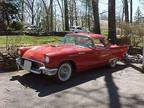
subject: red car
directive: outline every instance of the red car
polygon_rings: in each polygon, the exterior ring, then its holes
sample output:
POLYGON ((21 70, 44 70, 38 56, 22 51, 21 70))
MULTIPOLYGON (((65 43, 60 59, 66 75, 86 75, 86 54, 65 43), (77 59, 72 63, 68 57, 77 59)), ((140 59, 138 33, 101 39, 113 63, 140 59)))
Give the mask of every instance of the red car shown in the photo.
POLYGON ((122 60, 123 59, 125 54, 127 53, 128 47, 127 45, 120 46, 116 45, 107 45, 105 42, 105 37, 101 35, 97 34, 87 33, 75 33, 73 34, 69 34, 65 36, 60 44, 56 45, 43 45, 31 47, 23 47, 18 49, 19 58, 16 59, 18 65, 23 69, 30 72, 37 74, 44 74, 50 76, 56 76, 58 80, 64 82, 70 79, 72 75, 72 73, 77 72, 82 72, 86 70, 94 68, 103 66, 109 64, 109 66, 114 68, 116 65, 118 60, 122 60))

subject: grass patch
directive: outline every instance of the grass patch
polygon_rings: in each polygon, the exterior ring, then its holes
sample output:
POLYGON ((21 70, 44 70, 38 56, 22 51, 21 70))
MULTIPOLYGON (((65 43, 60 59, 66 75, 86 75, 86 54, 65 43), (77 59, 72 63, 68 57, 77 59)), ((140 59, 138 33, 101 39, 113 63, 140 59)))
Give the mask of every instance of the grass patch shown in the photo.
POLYGON ((6 46, 6 42, 11 45, 13 44, 14 45, 35 45, 42 44, 55 43, 59 41, 61 37, 55 36, 28 36, 21 35, 17 36, 0 36, 0 47, 5 47, 6 46))
POLYGON ((101 34, 105 36, 108 36, 108 32, 106 31, 102 31, 102 33, 101 34))

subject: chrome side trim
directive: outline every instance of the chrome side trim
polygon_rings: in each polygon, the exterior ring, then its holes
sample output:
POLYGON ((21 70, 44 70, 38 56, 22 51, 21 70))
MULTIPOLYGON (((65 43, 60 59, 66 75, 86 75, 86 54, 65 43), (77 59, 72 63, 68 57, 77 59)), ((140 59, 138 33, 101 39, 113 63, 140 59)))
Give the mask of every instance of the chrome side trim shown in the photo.
POLYGON ((47 75, 51 76, 56 75, 58 70, 57 68, 53 69, 49 69, 44 67, 40 67, 40 70, 43 72, 41 73, 47 75))

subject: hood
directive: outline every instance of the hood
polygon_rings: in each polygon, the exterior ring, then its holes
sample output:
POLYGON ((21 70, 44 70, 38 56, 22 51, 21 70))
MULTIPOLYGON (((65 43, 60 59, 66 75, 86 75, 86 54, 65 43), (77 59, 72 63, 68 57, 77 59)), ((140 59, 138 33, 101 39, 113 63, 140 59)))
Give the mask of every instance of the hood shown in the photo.
POLYGON ((42 45, 40 46, 36 46, 30 49, 24 53, 23 58, 25 58, 39 61, 43 62, 44 60, 44 55, 46 54, 50 56, 54 56, 58 54, 68 53, 73 52, 75 51, 76 47, 75 45, 42 45))

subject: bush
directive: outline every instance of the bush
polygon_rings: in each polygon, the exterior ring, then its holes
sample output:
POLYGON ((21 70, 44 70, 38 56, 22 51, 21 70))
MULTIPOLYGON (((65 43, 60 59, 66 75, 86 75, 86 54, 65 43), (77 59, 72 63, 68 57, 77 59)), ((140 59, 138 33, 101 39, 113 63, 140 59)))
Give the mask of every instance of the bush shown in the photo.
POLYGON ((108 32, 107 31, 103 31, 102 34, 103 35, 108 36, 108 32))
POLYGON ((130 38, 126 36, 122 36, 124 37, 119 37, 117 40, 117 44, 121 45, 126 44, 130 44, 130 38))
POLYGON ((6 31, 7 29, 7 24, 5 22, 1 21, 0 22, 0 31, 6 31))
POLYGON ((144 36, 144 32, 143 27, 144 29, 144 24, 139 24, 133 23, 135 24, 128 24, 125 23, 121 24, 121 37, 125 37, 129 38, 130 42, 130 45, 134 47, 139 47, 142 43, 142 36, 144 36))
POLYGON ((9 47, 9 49, 7 51, 3 50, 3 52, 1 48, 0 55, 0 69, 4 71, 13 71, 17 69, 16 60, 15 60, 17 56, 17 47, 11 46, 13 47, 9 47))
POLYGON ((10 36, 6 36, 6 47, 4 48, 0 48, 0 69, 6 71, 10 71, 18 69, 17 68, 16 61, 17 53, 17 49, 20 44, 21 40, 21 37, 19 36, 14 39, 10 38, 8 37, 10 36))
POLYGON ((23 26, 24 27, 22 23, 20 22, 18 22, 14 21, 10 26, 11 29, 15 31, 18 31, 23 30, 23 26))

